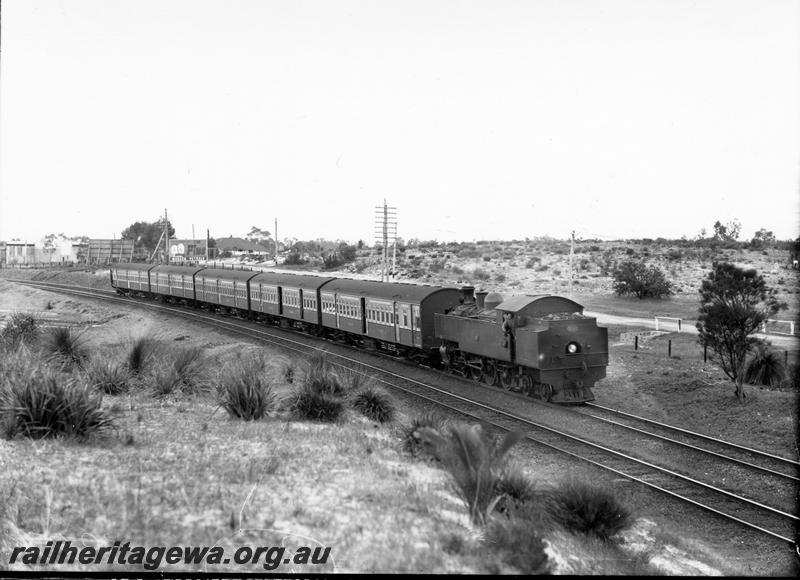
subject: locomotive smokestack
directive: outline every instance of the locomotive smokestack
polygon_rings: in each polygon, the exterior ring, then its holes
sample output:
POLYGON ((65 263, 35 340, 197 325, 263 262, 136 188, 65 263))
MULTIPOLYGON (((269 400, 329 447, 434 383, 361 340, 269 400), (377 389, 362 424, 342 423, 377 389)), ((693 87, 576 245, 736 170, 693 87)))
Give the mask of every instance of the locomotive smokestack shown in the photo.
POLYGON ((475 292, 476 301, 478 309, 484 309, 485 305, 485 298, 489 292, 482 290, 475 292))
POLYGON ((472 286, 465 286, 461 288, 463 304, 469 304, 474 303, 474 292, 475 288, 472 286))

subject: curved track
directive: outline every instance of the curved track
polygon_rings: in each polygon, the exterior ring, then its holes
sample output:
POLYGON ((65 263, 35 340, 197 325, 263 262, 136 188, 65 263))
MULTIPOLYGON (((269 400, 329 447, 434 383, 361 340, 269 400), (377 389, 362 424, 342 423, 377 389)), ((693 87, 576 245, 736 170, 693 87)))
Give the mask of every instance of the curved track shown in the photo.
MULTIPOLYGON (((533 430, 535 434, 526 435, 528 440, 636 482, 783 542, 794 544, 794 531, 800 518, 785 510, 743 496, 589 440, 526 418, 488 404, 480 403, 444 389, 387 370, 353 357, 371 357, 367 354, 343 355, 304 341, 319 341, 306 335, 295 335, 304 339, 288 338, 285 332, 235 318, 223 318, 201 311, 120 297, 110 290, 80 289, 62 285, 24 280, 16 282, 90 298, 99 298, 119 303, 140 305, 149 309, 165 312, 264 342, 305 355, 314 351, 326 351, 334 364, 351 368, 356 367, 363 373, 370 373, 374 380, 464 415, 493 425, 504 430, 533 430)), ((595 419, 627 429, 644 430, 593 415, 595 419)), ((758 468, 771 476, 797 478, 787 473, 772 473, 770 469, 758 468)), ((715 451, 715 456, 724 461, 732 459, 715 451)), ((606 412, 614 411, 593 405, 606 412)))

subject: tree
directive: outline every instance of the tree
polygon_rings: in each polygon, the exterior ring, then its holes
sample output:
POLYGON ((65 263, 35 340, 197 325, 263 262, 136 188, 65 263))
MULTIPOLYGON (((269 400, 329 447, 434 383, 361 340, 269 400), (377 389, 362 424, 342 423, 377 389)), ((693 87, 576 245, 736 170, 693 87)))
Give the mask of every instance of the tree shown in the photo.
POLYGON ((625 261, 614 272, 614 290, 619 295, 633 294, 639 299, 650 298, 663 298, 669 296, 674 292, 671 282, 667 281, 662 271, 654 266, 647 267, 643 262, 625 261))
POLYGON ((356 246, 349 245, 345 242, 340 242, 336 250, 330 252, 322 258, 325 269, 332 269, 340 266, 346 263, 354 261, 356 257, 356 246))
POLYGON ((786 304, 777 302, 777 291, 767 286, 764 278, 753 269, 746 270, 729 263, 714 262, 712 270, 702 282, 700 293, 701 298, 697 326, 700 343, 711 348, 724 373, 735 383, 735 395, 741 402, 746 399, 743 383, 747 356, 762 340, 752 336, 765 320, 773 316, 780 310, 786 308, 786 304))
POLYGON ((252 226, 250 232, 244 237, 249 241, 265 246, 265 247, 272 246, 271 239, 271 232, 252 226))
MULTIPOLYGON (((136 222, 122 231, 121 238, 131 240, 142 245, 147 250, 148 254, 154 251, 164 230, 164 221, 162 217, 161 219, 153 223, 147 222, 136 222)), ((168 234, 171 239, 175 235, 175 229, 168 220, 167 224, 168 228, 168 234)))
POLYGON ((718 241, 734 241, 738 239, 741 229, 741 224, 737 218, 725 225, 723 225, 719 220, 714 223, 714 239, 718 241))
POLYGON ((772 231, 768 231, 764 228, 762 228, 758 231, 757 231, 751 241, 751 246, 755 248, 764 247, 770 247, 775 244, 776 238, 772 231))

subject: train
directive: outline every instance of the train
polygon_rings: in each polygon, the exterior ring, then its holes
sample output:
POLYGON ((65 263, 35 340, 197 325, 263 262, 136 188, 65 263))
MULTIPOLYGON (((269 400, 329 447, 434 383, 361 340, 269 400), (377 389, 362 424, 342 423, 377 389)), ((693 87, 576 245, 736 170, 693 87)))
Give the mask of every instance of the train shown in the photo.
POLYGON ((605 376, 609 359, 607 329, 598 325, 595 318, 584 315, 582 305, 568 298, 551 295, 523 295, 504 298, 496 292, 476 291, 472 285, 459 288, 392 282, 384 282, 295 273, 250 271, 195 265, 158 265, 135 263, 114 263, 110 269, 111 285, 119 294, 157 299, 243 317, 261 323, 300 331, 367 350, 403 358, 445 370, 491 385, 557 404, 579 404, 594 400, 593 386, 605 376))

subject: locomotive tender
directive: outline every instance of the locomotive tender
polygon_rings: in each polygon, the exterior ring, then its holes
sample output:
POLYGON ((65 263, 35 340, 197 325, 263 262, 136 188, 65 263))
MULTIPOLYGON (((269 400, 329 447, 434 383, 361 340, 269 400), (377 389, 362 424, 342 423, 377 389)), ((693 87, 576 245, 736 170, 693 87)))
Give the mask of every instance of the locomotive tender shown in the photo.
POLYGON ((403 283, 386 283, 300 274, 260 272, 186 266, 121 263, 111 265, 111 284, 120 294, 142 296, 233 313, 267 324, 304 331, 365 349, 384 352, 435 365, 482 382, 556 403, 579 403, 595 400, 590 387, 605 376, 608 357, 607 329, 597 326, 596 319, 583 315, 583 306, 569 299, 549 295, 502 297, 497 293, 476 292, 468 286, 461 289, 403 283))

